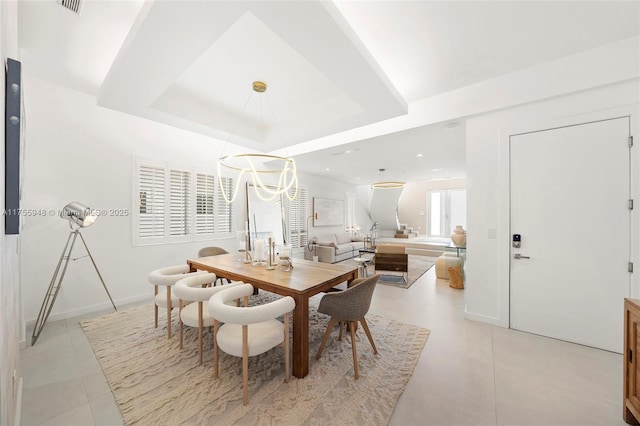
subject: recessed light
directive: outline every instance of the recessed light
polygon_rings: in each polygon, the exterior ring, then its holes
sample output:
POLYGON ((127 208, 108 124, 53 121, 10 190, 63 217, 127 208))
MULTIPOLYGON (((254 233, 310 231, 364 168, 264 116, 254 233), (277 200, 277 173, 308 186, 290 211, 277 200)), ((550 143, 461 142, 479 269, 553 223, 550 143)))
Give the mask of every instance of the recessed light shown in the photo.
POLYGON ((417 154, 417 157, 423 157, 423 155, 424 154, 421 153, 417 154))
POLYGON ((354 179, 359 180, 360 180, 360 177, 357 177, 354 179))
POLYGON ((430 170, 436 172, 434 171, 439 171, 442 169, 438 168, 434 168, 430 170))
POLYGON ((329 171, 332 169, 328 168, 325 168, 325 171, 329 171))

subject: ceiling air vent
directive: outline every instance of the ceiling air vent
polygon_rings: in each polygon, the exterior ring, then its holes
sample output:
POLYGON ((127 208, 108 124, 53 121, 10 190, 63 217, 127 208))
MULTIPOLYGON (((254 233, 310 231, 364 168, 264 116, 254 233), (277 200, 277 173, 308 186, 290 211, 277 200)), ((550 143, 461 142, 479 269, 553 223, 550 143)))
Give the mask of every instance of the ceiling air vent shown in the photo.
POLYGON ((77 14, 79 14, 81 6, 81 0, 57 0, 57 3, 66 8, 72 11, 77 14))

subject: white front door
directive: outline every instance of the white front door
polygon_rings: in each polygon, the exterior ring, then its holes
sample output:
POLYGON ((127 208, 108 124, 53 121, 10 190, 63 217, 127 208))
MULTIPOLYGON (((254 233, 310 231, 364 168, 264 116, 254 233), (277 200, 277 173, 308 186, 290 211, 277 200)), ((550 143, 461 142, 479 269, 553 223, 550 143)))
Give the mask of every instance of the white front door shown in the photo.
POLYGON ((511 136, 510 141, 510 166, 511 234, 521 235, 521 248, 511 248, 510 265, 510 328, 622 353, 623 297, 629 297, 630 281, 629 265, 630 257, 630 185, 629 118, 625 117, 511 136))

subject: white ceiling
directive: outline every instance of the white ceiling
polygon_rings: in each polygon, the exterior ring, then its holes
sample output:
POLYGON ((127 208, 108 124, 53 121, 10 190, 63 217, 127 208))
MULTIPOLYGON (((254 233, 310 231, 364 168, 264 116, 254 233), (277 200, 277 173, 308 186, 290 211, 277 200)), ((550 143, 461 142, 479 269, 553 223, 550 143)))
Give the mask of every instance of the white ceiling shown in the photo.
POLYGON ((406 115, 416 101, 639 34, 640 26, 640 3, 636 1, 346 1, 329 2, 307 1, 114 1, 84 0, 79 16, 59 6, 55 0, 26 0, 19 2, 19 43, 25 72, 94 95, 100 105, 211 136, 214 144, 224 140, 257 152, 273 152, 286 146, 296 152, 297 169, 347 182, 367 184, 379 178, 378 168, 386 168, 385 179, 417 180, 464 176, 464 119, 417 128, 340 145, 320 143, 321 138, 406 115), (269 86, 266 94, 251 94, 251 82, 263 79, 269 86))

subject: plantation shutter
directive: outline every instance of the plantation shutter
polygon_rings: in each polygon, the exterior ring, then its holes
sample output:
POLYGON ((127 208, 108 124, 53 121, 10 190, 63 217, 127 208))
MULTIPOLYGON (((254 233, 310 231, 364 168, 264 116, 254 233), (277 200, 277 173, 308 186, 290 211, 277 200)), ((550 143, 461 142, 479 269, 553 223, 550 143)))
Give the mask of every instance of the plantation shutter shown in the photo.
POLYGON ((139 191, 138 222, 138 237, 143 238, 163 237, 165 230, 165 168, 142 165, 138 167, 138 187, 139 191))
POLYGON ((147 245, 211 240, 231 237, 235 229, 233 205, 226 202, 223 194, 231 197, 234 181, 230 178, 222 178, 219 185, 218 177, 192 166, 175 164, 149 159, 136 159, 136 186, 133 190, 133 204, 139 204, 132 212, 133 245, 147 245))
POLYGON ((290 227, 290 243, 292 248, 300 248, 306 246, 308 239, 308 230, 304 227, 306 226, 305 222, 308 215, 308 197, 307 190, 299 187, 297 196, 295 199, 290 201, 289 217, 290 227))
POLYGON ((191 230, 191 224, 190 175, 189 171, 175 170, 170 170, 169 194, 170 200, 170 236, 186 236, 190 234, 191 230))
POLYGON ((214 210, 214 204, 215 186, 216 178, 211 175, 202 174, 198 173, 196 180, 196 235, 209 235, 213 236, 214 232, 215 217, 214 210))
POLYGON ((231 235, 233 228, 233 219, 232 204, 226 202, 223 193, 230 199, 232 194, 233 186, 233 181, 231 178, 221 177, 217 190, 215 225, 215 235, 217 238, 231 235))

